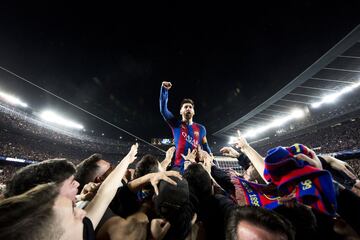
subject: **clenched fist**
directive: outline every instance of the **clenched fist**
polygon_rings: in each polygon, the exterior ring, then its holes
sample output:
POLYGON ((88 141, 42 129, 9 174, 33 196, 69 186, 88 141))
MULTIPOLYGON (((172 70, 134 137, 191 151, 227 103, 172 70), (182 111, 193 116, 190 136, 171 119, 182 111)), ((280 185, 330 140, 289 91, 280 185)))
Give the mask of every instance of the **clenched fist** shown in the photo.
POLYGON ((165 89, 169 90, 172 86, 171 82, 164 81, 163 80, 162 85, 165 89))

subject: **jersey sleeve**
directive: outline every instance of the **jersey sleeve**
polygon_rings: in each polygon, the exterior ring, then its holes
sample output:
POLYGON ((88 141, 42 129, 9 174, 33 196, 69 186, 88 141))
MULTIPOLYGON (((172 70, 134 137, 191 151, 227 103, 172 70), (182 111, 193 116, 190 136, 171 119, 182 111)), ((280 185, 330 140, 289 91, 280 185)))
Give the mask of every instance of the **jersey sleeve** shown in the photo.
POLYGON ((202 149, 209 153, 210 154, 211 154, 211 150, 208 144, 206 136, 206 130, 204 126, 202 126, 203 136, 202 134, 201 145, 202 149))
POLYGON ((160 101, 159 99, 160 105, 160 112, 163 117, 168 124, 172 127, 175 127, 177 121, 173 114, 169 111, 167 106, 168 100, 168 90, 165 88, 161 86, 160 93, 160 101))

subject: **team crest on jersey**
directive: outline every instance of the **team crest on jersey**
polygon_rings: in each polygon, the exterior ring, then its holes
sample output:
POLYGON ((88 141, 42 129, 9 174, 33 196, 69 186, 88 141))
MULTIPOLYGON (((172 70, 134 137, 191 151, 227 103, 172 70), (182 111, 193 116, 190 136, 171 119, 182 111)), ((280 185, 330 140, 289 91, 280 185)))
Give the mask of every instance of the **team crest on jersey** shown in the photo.
POLYGON ((189 135, 185 132, 180 133, 182 134, 182 135, 188 143, 189 143, 194 147, 192 148, 196 148, 198 144, 198 141, 196 139, 192 138, 193 137, 189 135))

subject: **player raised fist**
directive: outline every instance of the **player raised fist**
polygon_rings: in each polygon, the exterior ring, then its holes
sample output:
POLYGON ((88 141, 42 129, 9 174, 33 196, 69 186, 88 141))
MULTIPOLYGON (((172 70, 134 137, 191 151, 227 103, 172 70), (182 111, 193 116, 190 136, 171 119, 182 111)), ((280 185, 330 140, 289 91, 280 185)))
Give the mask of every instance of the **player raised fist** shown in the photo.
POLYGON ((165 89, 169 90, 172 86, 171 82, 164 81, 163 80, 162 85, 165 89))

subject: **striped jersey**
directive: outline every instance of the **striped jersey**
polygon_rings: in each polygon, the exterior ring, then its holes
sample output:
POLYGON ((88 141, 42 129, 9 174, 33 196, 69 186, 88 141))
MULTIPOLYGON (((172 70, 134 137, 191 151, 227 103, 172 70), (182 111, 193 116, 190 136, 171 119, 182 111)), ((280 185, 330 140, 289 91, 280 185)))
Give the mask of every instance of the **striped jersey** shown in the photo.
POLYGON ((200 124, 193 122, 192 124, 188 124, 178 119, 169 111, 167 107, 168 99, 168 91, 165 87, 161 87, 160 94, 160 111, 163 117, 170 127, 172 131, 175 145, 176 148, 175 157, 172 161, 172 167, 180 168, 180 172, 183 173, 184 167, 184 160, 181 154, 187 155, 188 149, 192 150, 199 145, 201 148, 211 154, 211 151, 206 138, 206 130, 204 126, 200 124))

